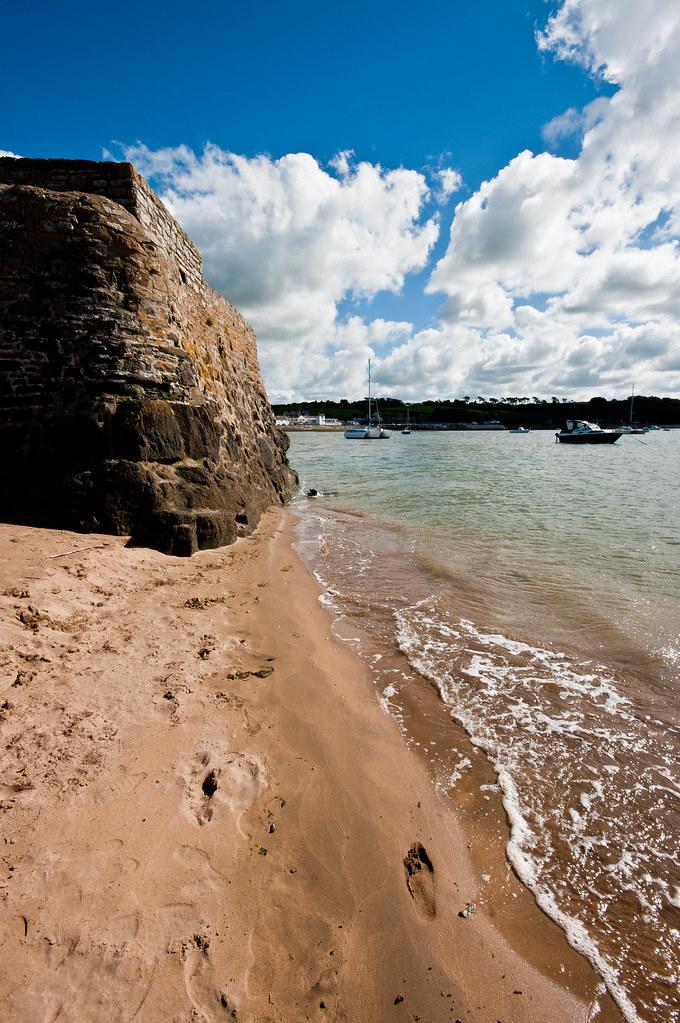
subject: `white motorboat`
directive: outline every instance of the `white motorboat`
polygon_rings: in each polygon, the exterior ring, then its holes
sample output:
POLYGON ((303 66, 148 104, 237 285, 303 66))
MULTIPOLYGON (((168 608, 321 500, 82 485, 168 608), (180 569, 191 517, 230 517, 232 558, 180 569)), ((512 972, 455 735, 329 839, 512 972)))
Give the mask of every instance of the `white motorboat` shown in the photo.
POLYGON ((555 434, 556 442, 563 443, 615 443, 620 437, 622 433, 618 430, 604 430, 597 425, 586 421, 578 420, 567 420, 564 429, 555 434))
POLYGON ((367 429, 364 427, 357 426, 348 428, 344 433, 344 437, 347 439, 366 439, 367 429))
POLYGON ((526 427, 520 426, 509 430, 508 432, 512 434, 527 434, 530 432, 526 427))

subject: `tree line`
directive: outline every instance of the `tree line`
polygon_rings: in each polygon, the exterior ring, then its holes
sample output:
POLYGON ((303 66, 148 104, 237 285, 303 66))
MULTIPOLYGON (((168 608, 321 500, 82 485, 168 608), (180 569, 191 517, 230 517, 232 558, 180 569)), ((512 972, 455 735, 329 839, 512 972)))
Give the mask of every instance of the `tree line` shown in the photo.
MULTIPOLYGON (((569 418, 597 421, 602 426, 617 426, 628 422, 630 415, 630 398, 610 399, 595 397, 585 400, 573 400, 552 396, 548 399, 537 397, 491 397, 479 395, 457 398, 408 403, 396 398, 380 397, 373 400, 385 425, 399 425, 405 421, 407 406, 412 425, 419 426, 480 423, 494 419, 508 427, 521 425, 537 428, 555 428, 569 418)), ((286 417, 323 415, 345 422, 366 419, 367 398, 355 401, 345 399, 298 402, 272 405, 275 416, 286 417)), ((634 403, 634 421, 644 425, 672 426, 680 424, 680 399, 676 398, 636 395, 634 403)))

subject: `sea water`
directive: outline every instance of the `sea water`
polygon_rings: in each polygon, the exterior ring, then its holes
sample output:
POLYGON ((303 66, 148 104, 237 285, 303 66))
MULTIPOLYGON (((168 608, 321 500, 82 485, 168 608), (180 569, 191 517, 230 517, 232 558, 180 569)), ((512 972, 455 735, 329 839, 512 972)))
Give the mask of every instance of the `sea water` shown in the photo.
MULTIPOLYGON (((623 437, 613 446, 557 446, 552 433, 417 432, 383 441, 346 441, 340 433, 293 433, 289 459, 300 475, 298 546, 323 586, 323 600, 334 613, 336 631, 368 660, 385 710, 401 715, 400 692, 426 681, 434 685, 451 716, 492 764, 509 823, 508 858, 543 910, 564 929, 571 944, 591 960, 627 1019, 671 1023, 679 1018, 678 967, 680 960, 680 712, 680 430, 623 437), (311 486, 321 493, 314 501, 302 496, 311 486)), ((438 781, 450 793, 473 764, 462 755, 455 770, 438 781)))

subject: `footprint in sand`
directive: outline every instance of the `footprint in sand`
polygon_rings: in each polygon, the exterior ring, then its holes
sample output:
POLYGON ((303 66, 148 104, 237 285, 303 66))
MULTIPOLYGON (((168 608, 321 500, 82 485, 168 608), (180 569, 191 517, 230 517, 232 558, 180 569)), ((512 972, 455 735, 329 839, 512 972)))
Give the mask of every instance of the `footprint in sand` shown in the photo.
POLYGON ((216 813, 225 810, 236 816, 236 823, 243 838, 247 837, 240 828, 240 816, 251 808, 266 785, 266 773, 263 765, 256 757, 236 752, 218 751, 206 751, 197 755, 193 763, 188 791, 188 798, 196 819, 201 826, 213 821, 216 813))
POLYGON ((195 1012, 203 1023, 215 1023, 219 1020, 236 1018, 236 1010, 217 986, 209 954, 209 940, 203 935, 197 933, 191 941, 183 945, 182 950, 185 989, 195 1012))
POLYGON ((197 846, 183 845, 175 853, 176 857, 188 868, 192 877, 201 877, 201 883, 205 883, 213 889, 223 887, 225 883, 224 877, 213 866, 210 858, 206 851, 197 846))
POLYGON ((313 1004, 319 1004, 327 1009, 337 993, 338 981, 338 973, 337 969, 331 968, 326 968, 321 972, 317 981, 310 990, 313 1004))
POLYGON ((139 933, 141 917, 139 913, 131 913, 110 919, 106 924, 105 931, 107 943, 117 947, 123 946, 133 941, 139 933))
POLYGON ((205 824, 212 821, 215 807, 212 802, 214 796, 218 789, 221 770, 219 766, 210 766, 211 758, 209 753, 204 753, 199 758, 196 772, 197 776, 194 792, 195 813, 199 824, 205 824))
POLYGON ((427 919, 433 919, 436 914, 434 883, 434 868, 425 848, 419 841, 412 845, 403 862, 405 872, 407 888, 419 913, 427 919))

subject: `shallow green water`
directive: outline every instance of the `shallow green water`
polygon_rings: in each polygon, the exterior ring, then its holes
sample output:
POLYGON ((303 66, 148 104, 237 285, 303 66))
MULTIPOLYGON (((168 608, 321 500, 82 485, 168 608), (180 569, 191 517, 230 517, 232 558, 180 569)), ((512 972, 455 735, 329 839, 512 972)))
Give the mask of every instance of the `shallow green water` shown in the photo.
MULTIPOLYGON (((432 682, 446 707, 494 767, 510 827, 507 857, 546 913, 562 926, 571 943, 591 960, 630 1023, 675 1023, 680 1013, 677 966, 680 961, 680 713, 680 431, 623 437, 613 446, 556 446, 553 433, 416 433, 373 442, 345 440, 341 434, 292 434, 290 460, 301 476, 299 547, 325 590, 322 599, 334 615, 337 634, 352 641, 370 666, 384 706, 398 717, 408 688, 432 682), (315 500, 302 496, 312 486, 321 493, 315 500)), ((439 784, 451 794, 471 762, 465 758, 439 784)))
POLYGON ((413 529, 424 554, 445 569, 478 573, 492 604, 495 585, 499 600, 512 601, 517 610, 525 600, 528 615, 535 600, 558 599, 589 617, 595 612, 621 628, 630 638, 664 657, 670 674, 677 677, 680 622, 680 431, 622 437, 614 446, 557 446, 550 431, 519 435, 504 433, 414 433, 377 442, 346 441, 341 434, 299 433, 291 435, 290 461, 300 474, 302 491, 311 487, 336 493, 323 503, 369 512, 413 529))

